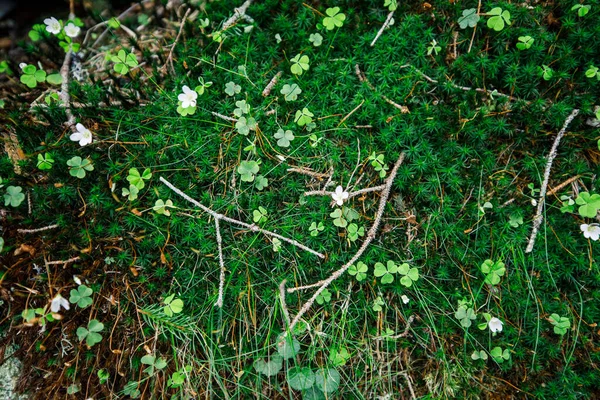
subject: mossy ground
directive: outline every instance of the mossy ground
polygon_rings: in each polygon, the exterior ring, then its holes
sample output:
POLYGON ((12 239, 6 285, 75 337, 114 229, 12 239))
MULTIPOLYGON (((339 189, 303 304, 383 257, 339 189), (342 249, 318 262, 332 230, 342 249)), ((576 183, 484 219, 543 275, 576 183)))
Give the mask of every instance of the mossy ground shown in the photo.
MULTIPOLYGON (((400 2, 391 27, 370 47, 388 12, 381 1, 343 1, 333 2, 263 1, 246 10, 252 21, 239 20, 219 43, 214 35, 239 3, 218 1, 189 4, 160 14, 157 7, 132 13, 122 24, 134 30, 148 14, 150 22, 134 41, 121 28, 110 30, 109 38, 79 61, 85 77, 69 86, 77 120, 93 131, 95 142, 82 148, 70 139, 62 106, 28 107, 46 88, 27 89, 14 75, 5 77, 3 118, 6 131, 15 133, 25 157, 19 174, 14 173, 15 158, 0 157, 0 173, 5 185, 20 185, 29 198, 17 208, 5 207, 2 216, 2 263, 0 289, 6 311, 0 327, 21 348, 25 369, 19 388, 38 398, 65 398, 68 388, 75 384, 85 398, 122 398, 128 382, 135 382, 144 398, 309 398, 317 394, 292 390, 285 377, 291 367, 333 367, 341 374, 341 386, 327 398, 411 398, 407 379, 418 398, 595 398, 599 396, 600 278, 596 242, 585 240, 578 227, 589 219, 561 211, 560 195, 576 197, 578 191, 598 192, 598 129, 586 124, 599 100, 600 81, 585 77, 585 71, 600 58, 600 5, 595 1, 585 18, 572 11, 573 1, 529 3, 481 3, 481 14, 497 6, 511 12, 512 24, 499 32, 488 29, 484 17, 475 28, 459 29, 461 11, 478 5, 453 2, 400 2), (275 352, 276 337, 286 328, 277 287, 286 278, 288 287, 306 285, 327 277, 355 254, 363 238, 351 242, 347 230, 333 225, 331 198, 301 195, 322 186, 327 181, 287 170, 296 166, 331 176, 337 186, 367 188, 384 182, 368 160, 371 153, 382 154, 388 167, 405 152, 377 237, 361 258, 370 270, 361 283, 347 273, 329 287, 331 300, 314 306, 305 317, 309 329, 297 335, 302 350, 271 378, 255 371, 254 362, 275 352), (286 243, 275 253, 270 238, 221 221, 226 274, 223 309, 215 307, 220 279, 214 221, 161 184, 162 176, 203 204, 230 217, 252 223, 253 211, 263 206, 269 217, 260 225, 327 255, 325 261, 286 243), (53 295, 75 289, 74 274, 94 290, 92 307, 63 312, 63 320, 48 323, 45 330, 23 325, 22 310, 45 306, 53 295), (532 253, 524 253, 535 211, 531 200, 537 198, 552 141, 574 107, 581 110, 561 142, 551 173, 550 189, 575 176, 580 177, 547 198, 543 224, 532 253), (416 267, 421 278, 408 289, 399 281, 384 285, 373 274, 374 264, 390 260, 416 267), (198 99, 195 114, 179 116, 176 99, 183 85, 197 87, 199 76, 213 84, 198 99), (244 137, 232 123, 211 113, 232 117, 239 100, 245 100, 259 127, 244 137), (150 169, 153 175, 133 202, 120 195, 130 168, 150 169), (135 53, 140 66, 122 77, 103 56, 122 48, 135 53), (104 323, 103 341, 90 348, 79 342, 75 331, 93 318, 104 323), (262 190, 240 179, 237 169, 242 161, 257 161, 269 185, 262 190), (479 266, 487 259, 504 261, 507 270, 498 285, 487 285, 479 266), (94 167, 83 180, 70 176, 66 161, 74 156, 89 157, 94 167), (185 25, 173 53, 174 70, 163 68, 187 6, 199 14, 185 25), (327 8, 336 6, 347 16, 341 28, 319 29, 327 8), (471 327, 464 329, 454 315, 462 299, 479 314, 471 327), (497 347, 509 350, 510 360, 471 360, 472 352, 497 347), (162 311, 162 301, 171 293, 184 301, 184 311, 170 318, 162 311), (167 359, 167 367, 149 376, 140 358, 148 353, 167 359), (478 329, 485 311, 505 322, 500 334, 478 329), (307 107, 314 115, 315 128, 310 132, 294 123, 296 111, 307 107), (309 56, 310 68, 298 77, 290 73, 290 60, 299 53, 309 56), (564 336, 554 333, 548 316, 555 313, 569 318, 571 327, 564 336), (284 100, 282 85, 295 83, 303 90, 295 102, 284 100), (174 201, 170 216, 158 215, 152 208, 158 199, 174 201), (56 163, 50 171, 36 168, 38 154, 51 153, 56 163), (295 136, 289 147, 277 146, 277 129, 292 130, 295 136), (520 52, 514 45, 525 34, 536 39, 531 48, 520 52), (182 385, 173 387, 167 380, 189 365, 182 385), (261 93, 278 70, 284 73, 267 97, 261 93), (44 268, 44 263, 79 256, 78 262, 44 268), (344 363, 332 361, 331 354, 344 347, 349 355, 344 363), (59 228, 32 234, 16 232, 53 224, 59 228), (538 75, 543 64, 555 71, 550 81, 538 75), (242 87, 233 97, 224 92, 228 81, 242 87), (388 338, 403 332, 410 316, 416 316, 405 338, 388 338), (311 237, 309 226, 322 221, 325 230, 311 237), (308 38, 319 31, 323 44, 315 48, 308 38), (441 46, 439 53, 426 54, 433 39, 441 46), (111 375, 103 384, 97 374, 101 368, 111 375), (405 114, 382 97, 409 108, 405 114), (372 310, 378 296, 384 302, 381 311, 372 310), (373 86, 359 80, 357 66, 373 86)), ((22 41, 28 60, 9 60, 12 69, 19 72, 18 61, 40 62, 57 71, 65 54, 51 37, 38 42, 22 41)), ((377 208, 379 195, 371 192, 346 203, 358 213, 356 224, 368 231, 377 208)), ((287 306, 293 316, 313 292, 287 295, 287 306)), ((80 15, 87 27, 112 15, 80 15)))

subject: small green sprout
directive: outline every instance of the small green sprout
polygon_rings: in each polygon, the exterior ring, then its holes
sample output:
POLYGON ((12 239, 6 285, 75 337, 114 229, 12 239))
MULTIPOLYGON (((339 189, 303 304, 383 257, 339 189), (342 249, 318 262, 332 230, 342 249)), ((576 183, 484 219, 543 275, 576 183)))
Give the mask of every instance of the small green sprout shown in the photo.
POLYGON ((591 6, 589 5, 577 4, 573 6, 572 5, 571 11, 577 11, 577 13, 579 17, 583 17, 588 14, 589 10, 590 12, 591 6))
POLYGON ((212 81, 206 82, 205 82, 203 77, 199 77, 198 80, 200 84, 201 85, 196 86, 194 90, 200 95, 204 94, 207 88, 209 88, 213 83, 212 81))
POLYGON ((294 83, 295 84, 288 85, 290 84, 285 84, 281 90, 280 93, 284 95, 284 98, 286 102, 294 101, 297 100, 298 96, 302 91, 298 85, 294 83))
POLYGON ((542 65, 541 67, 538 67, 538 74, 543 77, 544 80, 550 80, 554 76, 554 72, 550 67, 546 65, 542 65))
POLYGON ((435 39, 433 39, 430 43, 429 47, 427 49, 427 55, 432 55, 432 53, 435 53, 436 56, 440 50, 441 52, 441 47, 440 47, 435 39))
POLYGON ((106 383, 110 377, 110 372, 105 369, 101 369, 97 371, 97 375, 99 379, 99 382, 101 385, 106 383))
POLYGON ((278 139, 277 144, 278 146, 283 147, 289 147, 291 141, 293 141, 295 137, 294 136, 292 131, 290 130, 284 130, 280 128, 274 135, 275 139, 278 139))
POLYGON ((467 9, 462 11, 462 16, 458 20, 459 25, 461 29, 465 29, 468 27, 474 28, 480 20, 480 16, 477 13, 477 9, 473 8, 467 9))
POLYGON ((161 215, 170 216, 170 212, 167 208, 174 208, 173 202, 170 199, 166 200, 166 202, 161 199, 157 199, 159 200, 156 200, 155 204, 152 208, 157 214, 161 215))
POLYGON ((372 310, 376 312, 381 312, 383 308, 382 308, 385 304, 381 296, 378 296, 374 301, 372 306, 372 310))
POLYGON ((374 151, 369 157, 369 159, 376 172, 379 172, 379 176, 383 179, 386 175, 389 168, 384 162, 384 156, 383 154, 377 155, 374 151))
POLYGON ((322 305, 331 301, 332 294, 331 293, 328 289, 325 289, 317 296, 316 301, 319 305, 322 305))
POLYGON ((69 302, 76 305, 81 308, 85 308, 91 305, 93 302, 91 295, 93 294, 93 290, 85 285, 79 285, 77 289, 71 289, 70 294, 69 302))
POLYGON ((167 361, 163 358, 157 358, 155 355, 147 354, 141 358, 141 363, 149 366, 143 371, 149 375, 153 375, 155 370, 163 370, 167 365, 167 361))
POLYGON ((120 28, 121 24, 119 20, 117 18, 113 17, 106 22, 108 26, 112 29, 116 29, 120 28))
POLYGON ((320 232, 324 230, 324 227, 323 222, 319 222, 318 225, 316 222, 312 222, 309 228, 310 235, 314 237, 316 237, 319 233, 320 232))
POLYGON ((490 352, 491 357, 495 361, 500 364, 504 362, 506 360, 507 362, 510 358, 510 353, 508 349, 503 350, 499 347, 494 347, 490 352))
POLYGON ((87 346, 91 347, 98 343, 102 341, 102 335, 99 333, 104 329, 104 325, 96 319, 92 319, 87 325, 87 329, 84 327, 77 327, 76 333, 80 342, 85 339, 87 346))
POLYGON ((10 67, 7 60, 4 60, 0 62, 0 74, 5 74, 9 76, 14 74, 10 67))
POLYGON ((182 300, 178 298, 175 298, 175 294, 173 294, 166 297, 163 301, 164 306, 163 309, 164 313, 169 317, 171 317, 175 314, 181 313, 183 309, 184 304, 182 300))
POLYGON ((500 281, 500 277, 504 275, 506 271, 505 264, 501 261, 494 261, 487 259, 481 264, 480 268, 482 272, 486 275, 484 282, 491 285, 497 285, 500 281))
POLYGON ((570 320, 566 317, 562 317, 555 313, 552 313, 549 318, 550 323, 554 326, 554 333, 563 336, 567 333, 571 326, 570 320))
POLYGON ((67 161, 67 165, 70 167, 69 170, 70 175, 82 179, 86 177, 86 171, 90 171, 94 170, 91 160, 89 158, 83 159, 79 156, 75 156, 67 161))
POLYGON ((6 189, 6 193, 4 194, 5 206, 9 205, 13 207, 17 207, 25 200, 25 196, 22 192, 22 188, 19 186, 8 186, 6 189))
POLYGON ((254 210, 253 213, 253 222, 255 223, 262 224, 266 222, 268 218, 268 214, 266 209, 259 205, 258 209, 254 210))
POLYGON ((297 110, 295 115, 294 122, 298 124, 298 126, 303 126, 308 124, 312 122, 312 117, 315 115, 311 112, 310 112, 308 108, 304 107, 301 111, 297 110))
POLYGON ((237 171, 241 176, 241 180, 247 182, 254 182, 255 176, 259 170, 259 164, 255 161, 242 161, 238 167, 237 171))
POLYGON ((336 28, 342 27, 344 22, 346 18, 345 14, 340 13, 340 7, 334 7, 326 9, 326 16, 323 20, 323 26, 328 30, 332 30, 336 28))
POLYGON ((356 280, 360 282, 366 279, 368 270, 368 266, 364 263, 360 261, 355 265, 351 265, 348 270, 349 274, 356 277, 356 280))
POLYGON ((235 95, 240 93, 241 91, 241 86, 234 83, 235 82, 230 81, 225 84, 225 93, 230 96, 235 96, 235 95))
POLYGON ((272 243, 273 252, 278 252, 281 250, 282 242, 277 238, 273 238, 271 239, 272 243))
POLYGON ((384 7, 388 7, 389 12, 394 11, 397 9, 397 0, 384 0, 384 7))
POLYGON ((126 75, 132 68, 138 66, 138 62, 134 53, 127 53, 124 49, 120 49, 117 55, 112 55, 110 59, 116 64, 113 67, 114 71, 122 75, 126 75))
POLYGON ((323 38, 319 33, 314 33, 309 36, 309 41, 316 47, 320 46, 322 44, 323 38))
POLYGON ((487 26, 491 29, 496 31, 500 31, 504 29, 505 25, 511 25, 510 16, 510 12, 499 7, 495 7, 488 12, 487 15, 491 16, 487 22, 487 26))
POLYGON ((167 384, 170 388, 177 388, 181 387, 184 383, 186 379, 186 378, 192 371, 192 367, 188 365, 184 367, 177 371, 173 372, 170 378, 168 379, 167 384))
POLYGON ((562 195, 561 194, 560 199, 562 203, 560 210, 563 213, 570 213, 574 212, 575 206, 575 202, 570 196, 562 195))
POLYGON ((586 77, 590 78, 590 79, 595 77, 598 80, 600 80, 600 72, 599 68, 594 66, 595 65, 591 65, 589 69, 585 72, 586 77))
POLYGON ((308 70, 309 68, 309 56, 305 55, 298 54, 290 60, 292 63, 291 68, 291 72, 296 75, 302 75, 303 72, 308 70))
POLYGON ((145 187, 145 181, 150 180, 152 176, 151 170, 146 167, 141 175, 137 168, 131 168, 128 173, 127 180, 130 184, 135 186, 140 190, 145 187))
POLYGON ((516 47, 520 50, 526 50, 530 48, 533 44, 535 39, 530 36, 520 36, 518 39, 518 44, 517 42, 516 47))
POLYGON ((270 377, 277 375, 281 370, 283 366, 283 358, 278 354, 271 354, 268 358, 256 360, 253 364, 254 369, 260 374, 270 377))
POLYGON ((335 346, 330 349, 329 357, 328 358, 329 364, 337 367, 345 365, 351 357, 351 355, 346 347, 340 346, 335 346))

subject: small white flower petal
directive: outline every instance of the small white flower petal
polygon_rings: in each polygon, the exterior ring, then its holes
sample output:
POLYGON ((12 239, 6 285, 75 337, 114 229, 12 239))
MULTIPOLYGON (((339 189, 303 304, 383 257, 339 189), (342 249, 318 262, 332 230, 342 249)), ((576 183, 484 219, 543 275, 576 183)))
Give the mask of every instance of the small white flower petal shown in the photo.
POLYGON ((488 323, 488 324, 490 331, 494 332, 501 332, 503 328, 503 322, 496 317, 492 317, 488 323))
POLYGON ((51 312, 55 313, 59 312, 61 307, 66 308, 64 309, 69 310, 70 306, 68 301, 59 294, 58 294, 52 299, 51 303, 51 307, 50 308, 51 312))
POLYGON ((70 23, 65 26, 64 29, 66 35, 72 38, 74 38, 78 36, 80 32, 80 28, 72 23, 71 21, 70 23))
POLYGON ((24 69, 27 65, 26 63, 20 63, 19 65, 20 69, 24 69))
POLYGON ((408 304, 410 300, 408 297, 409 296, 403 295, 402 294, 401 299, 404 304, 408 304))
POLYGON ((51 17, 44 20, 44 22, 46 25, 46 31, 56 35, 56 34, 60 33, 61 29, 61 27, 60 23, 55 17, 51 17))

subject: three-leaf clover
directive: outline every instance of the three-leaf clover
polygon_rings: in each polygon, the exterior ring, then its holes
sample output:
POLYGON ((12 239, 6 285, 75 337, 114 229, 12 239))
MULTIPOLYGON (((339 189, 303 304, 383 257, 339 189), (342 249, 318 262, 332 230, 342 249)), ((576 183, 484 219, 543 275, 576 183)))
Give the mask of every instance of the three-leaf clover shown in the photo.
POLYGON ((100 333, 104 329, 104 325, 96 319, 92 319, 87 325, 87 329, 84 327, 78 327, 76 331, 79 341, 83 341, 85 338, 88 348, 102 341, 102 337, 100 333))
POLYGON ((133 201, 137 199, 138 198, 139 190, 135 185, 129 185, 129 188, 122 188, 122 196, 127 197, 129 201, 133 201))
POLYGON ((406 287, 410 287, 415 282, 419 279, 419 274, 418 269, 414 267, 411 269, 408 263, 403 263, 398 267, 397 272, 404 276, 400 279, 400 283, 406 287))
POLYGON ((484 282, 491 285, 497 285, 500 281, 500 277, 504 275, 506 270, 505 265, 502 261, 494 261, 487 259, 482 263, 480 267, 482 272, 486 275, 484 282))
POLYGON ((511 25, 510 18, 510 12, 499 7, 495 7, 488 12, 487 15, 491 15, 487 22, 487 26, 491 29, 493 29, 496 31, 500 31, 504 29, 505 25, 511 25))
POLYGON ((128 175, 126 179, 130 184, 135 186, 140 190, 144 188, 145 184, 144 180, 151 180, 152 174, 149 168, 146 168, 141 175, 137 169, 138 168, 131 168, 128 175))
POLYGON ((476 315, 473 308, 469 307, 468 309, 465 305, 460 305, 455 314, 455 318, 459 320, 461 325, 465 328, 469 328, 472 324, 472 320, 476 320, 476 315))
POLYGON ((368 267, 366 264, 361 261, 360 261, 355 265, 351 265, 348 270, 348 273, 353 276, 355 276, 357 281, 362 281, 367 278, 368 267))
POLYGON ((225 93, 230 96, 234 96, 235 94, 239 94, 241 91, 241 86, 234 83, 235 82, 229 81, 231 82, 227 82, 225 86, 225 93))
POLYGON ((583 192, 575 199, 576 204, 580 206, 578 210, 579 214, 583 217, 594 218, 600 208, 600 194, 591 194, 591 196, 589 192, 583 192))
POLYGON ((296 75, 302 75, 303 72, 308 70, 309 68, 309 56, 305 55, 298 54, 290 60, 292 63, 291 68, 291 72, 296 75))
POLYGON ((435 39, 433 39, 430 43, 430 45, 427 50, 427 55, 432 55, 432 53, 435 53, 436 56, 441 49, 441 47, 440 47, 435 39))
POLYGON ((256 176, 254 187, 255 186, 257 190, 261 191, 262 190, 268 186, 268 178, 267 178, 262 175, 260 175, 256 176))
POLYGON ((549 319, 550 323, 554 326, 554 333, 555 333, 562 336, 565 335, 570 328, 571 326, 569 318, 565 317, 562 317, 555 313, 554 313, 550 315, 549 319))
POLYGON ((284 130, 280 128, 274 135, 275 139, 278 139, 277 144, 278 146, 283 147, 289 147, 291 141, 293 141, 295 137, 294 136, 292 131, 290 130, 284 130))
POLYGON ((382 308, 384 305, 385 304, 381 296, 379 296, 374 300, 372 308, 374 310, 372 311, 378 312, 382 311, 382 308))
POLYGON ((255 161, 241 161, 237 171, 241 176, 241 180, 246 182, 250 182, 254 181, 255 177, 259 170, 259 164, 255 161))
POLYGON ((203 77, 199 77, 198 80, 200 84, 201 85, 196 86, 194 90, 200 95, 204 94, 205 90, 209 87, 212 86, 213 82, 212 81, 206 82, 205 82, 203 77))
POLYGON ((458 20, 459 25, 461 29, 465 29, 468 27, 474 28, 481 18, 477 13, 477 10, 474 8, 469 9, 463 10, 462 15, 458 20))
POLYGON ((348 223, 346 219, 343 216, 342 210, 340 208, 336 208, 330 215, 330 217, 334 219, 333 224, 334 222, 334 225, 342 228, 346 227, 348 223))
POLYGON ((118 74, 124 75, 128 73, 131 68, 138 66, 138 62, 134 53, 128 53, 122 49, 115 55, 111 56, 111 61, 115 63, 113 68, 118 74))
POLYGON ((376 262, 374 269, 374 275, 377 277, 381 277, 381 283, 384 284, 388 283, 392 283, 394 279, 393 274, 398 273, 398 267, 392 260, 388 260, 386 266, 380 262, 376 262))
POLYGON ((505 360, 509 360, 510 358, 510 353, 508 349, 503 350, 499 347, 494 347, 490 352, 490 354, 494 360, 495 361, 500 364, 504 362, 505 360))
POLYGON ((266 209, 259 205, 258 209, 254 210, 253 213, 253 222, 261 224, 267 221, 268 218, 268 214, 266 209))
POLYGON ((554 72, 548 65, 543 65, 540 67, 538 67, 538 74, 543 77, 544 80, 549 80, 553 78, 554 72))
POLYGON ((168 316, 171 317, 175 314, 182 312, 184 304, 182 300, 178 298, 175 298, 175 294, 173 294, 166 297, 163 301, 164 306, 163 309, 164 313, 168 316))
POLYGON ((269 377, 277 375, 282 368, 283 364, 283 357, 278 354, 271 354, 268 358, 256 360, 253 364, 255 370, 260 373, 269 377))
POLYGON ((484 350, 476 351, 476 350, 472 353, 471 358, 473 360, 480 360, 478 359, 484 360, 484 361, 488 359, 488 355, 484 350))
POLYGON ((78 178, 83 179, 86 175, 86 171, 92 171, 94 168, 90 159, 89 158, 83 159, 79 156, 75 156, 67 161, 67 165, 70 167, 69 170, 70 175, 78 178))
POLYGON ((255 130, 257 126, 256 121, 254 118, 250 117, 240 117, 236 123, 235 126, 239 133, 245 136, 249 134, 250 130, 255 130))
POLYGON ((27 65, 22 69, 23 73, 20 78, 21 82, 26 85, 30 88, 35 88, 38 82, 44 82, 46 79, 46 72, 42 70, 38 70, 34 65, 27 65))
POLYGON ((520 50, 524 50, 529 49, 532 45, 535 39, 530 36, 521 36, 517 38, 519 42, 515 46, 520 50))
POLYGON ((43 170, 49 170, 52 168, 54 161, 53 156, 49 153, 45 153, 43 154, 38 154, 37 161, 37 165, 38 169, 43 170))
POLYGON ((319 222, 318 225, 316 222, 312 222, 309 228, 310 235, 314 237, 318 235, 319 232, 324 230, 324 227, 323 222, 319 222))
POLYGON ((331 300, 331 296, 332 296, 331 292, 327 289, 325 289, 317 296, 316 300, 319 305, 323 305, 325 303, 329 303, 331 300))
POLYGON ((388 10, 391 11, 395 11, 397 8, 397 0, 384 0, 384 7, 388 7, 388 10))
POLYGON ((237 108, 234 109, 234 113, 238 118, 245 114, 248 114, 250 110, 250 106, 247 104, 245 100, 240 100, 235 103, 237 108))
POLYGON ((285 84, 281 90, 280 93, 284 95, 284 99, 288 102, 296 100, 298 96, 302 91, 298 85, 294 83, 295 84, 288 85, 290 84, 285 84))
POLYGON ((166 202, 161 199, 157 199, 159 200, 156 200, 155 205, 152 207, 154 211, 158 214, 167 215, 165 216, 170 216, 170 211, 166 208, 171 208, 173 207, 173 203, 170 199, 166 200, 166 202))
POLYGON ((314 33, 309 36, 309 41, 316 47, 320 46, 322 44, 323 36, 318 33, 314 33))
POLYGON ((149 366, 143 371, 149 375, 153 375, 155 369, 160 370, 164 369, 167 365, 166 359, 162 358, 156 358, 156 356, 148 354, 141 358, 141 363, 149 366))
POLYGON ((93 301, 91 297, 93 290, 85 285, 79 285, 77 289, 71 289, 70 294, 69 302, 72 304, 76 304, 81 308, 85 308, 91 305, 93 301))
POLYGON ((357 240, 360 237, 364 236, 364 227, 358 227, 358 225, 353 223, 352 223, 347 226, 348 235, 348 239, 353 242, 357 240))
POLYGON ((310 112, 308 108, 304 107, 301 111, 297 110, 295 115, 294 122, 298 124, 298 126, 303 126, 311 123, 312 121, 312 117, 315 115, 311 112, 310 112))
POLYGON ((346 18, 345 14, 340 13, 340 7, 335 7, 326 9, 326 16, 323 20, 323 26, 328 30, 332 30, 336 27, 340 27, 344 25, 343 24, 346 18))
POLYGON ((18 207, 24 200, 26 196, 22 192, 22 188, 19 186, 8 186, 4 195, 5 205, 6 206, 18 207))

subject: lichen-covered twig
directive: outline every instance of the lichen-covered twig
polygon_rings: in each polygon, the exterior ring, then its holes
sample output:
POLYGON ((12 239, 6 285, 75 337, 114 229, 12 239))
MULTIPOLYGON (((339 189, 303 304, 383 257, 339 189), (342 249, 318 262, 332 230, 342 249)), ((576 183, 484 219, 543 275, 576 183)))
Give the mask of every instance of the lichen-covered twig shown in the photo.
POLYGON ((45 264, 46 266, 51 265, 56 265, 72 263, 80 260, 80 257, 78 256, 65 260, 51 261, 46 261, 45 264))
POLYGON ((561 129, 557 135, 554 141, 549 154, 544 174, 544 179, 542 183, 535 216, 533 220, 533 226, 532 231, 525 253, 529 253, 532 251, 538 231, 543 219, 542 211, 544 207, 546 192, 550 175, 550 171, 552 166, 553 161, 557 154, 557 149, 561 139, 564 135, 569 125, 580 111, 578 109, 574 109, 567 118, 561 129))
POLYGON ((222 30, 224 31, 236 23, 241 17, 245 15, 246 11, 251 4, 252 4, 253 0, 246 0, 239 8, 235 8, 233 16, 224 22, 222 30))
POLYGON ((25 234, 31 233, 35 233, 53 229, 57 228, 60 226, 57 224, 55 224, 35 229, 17 229, 17 233, 27 233, 25 234))
POLYGON ((277 83, 282 74, 282 71, 278 71, 273 77, 262 92, 262 96, 265 97, 269 96, 273 88, 277 83))
POLYGON ((219 263, 220 269, 220 275, 218 297, 217 302, 214 304, 221 309, 223 305, 223 297, 224 297, 223 293, 224 289, 225 273, 225 268, 222 249, 222 239, 220 231, 219 220, 218 218, 214 218, 216 230, 216 236, 217 242, 219 263))
POLYGON ((404 159, 405 154, 401 153, 386 180, 385 185, 382 191, 377 212, 376 213, 373 224, 369 230, 364 241, 358 250, 351 259, 340 268, 334 272, 327 278, 312 285, 300 288, 293 288, 287 289, 288 294, 306 288, 318 287, 312 297, 305 303, 289 325, 288 330, 292 331, 295 326, 306 312, 310 309, 320 294, 335 280, 344 274, 348 268, 356 262, 361 256, 374 239, 378 231, 387 201, 389 197, 392 185, 400 166, 404 159))
POLYGON ((390 11, 388 14, 386 19, 384 23, 371 43, 370 46, 373 47, 383 32, 389 25, 391 21, 394 14, 394 11, 390 11))

